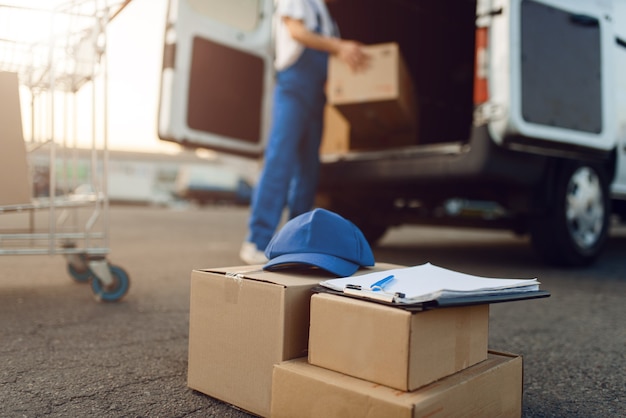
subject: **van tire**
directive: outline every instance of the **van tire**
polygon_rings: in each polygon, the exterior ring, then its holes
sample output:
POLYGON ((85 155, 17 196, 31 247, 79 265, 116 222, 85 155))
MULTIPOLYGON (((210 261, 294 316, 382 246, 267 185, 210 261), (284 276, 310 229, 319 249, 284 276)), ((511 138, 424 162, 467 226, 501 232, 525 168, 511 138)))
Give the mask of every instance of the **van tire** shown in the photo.
POLYGON ((560 166, 555 177, 555 183, 551 186, 552 198, 545 215, 531 222, 531 239, 534 249, 546 263, 563 266, 582 266, 591 264, 600 254, 608 238, 611 215, 611 203, 607 176, 602 168, 585 162, 566 162, 560 166))

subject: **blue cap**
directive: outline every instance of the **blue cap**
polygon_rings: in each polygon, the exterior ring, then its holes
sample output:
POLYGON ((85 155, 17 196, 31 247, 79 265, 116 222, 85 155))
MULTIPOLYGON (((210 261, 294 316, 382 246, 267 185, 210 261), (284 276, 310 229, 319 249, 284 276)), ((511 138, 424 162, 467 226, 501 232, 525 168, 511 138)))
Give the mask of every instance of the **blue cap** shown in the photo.
POLYGON ((362 266, 373 266, 375 262, 372 251, 362 232, 356 225, 337 214, 324 209, 316 209, 291 219, 283 227, 271 240, 265 251, 266 256, 270 261, 262 268, 266 270, 274 270, 288 267, 293 264, 314 266, 325 270, 341 277, 351 276, 362 266))

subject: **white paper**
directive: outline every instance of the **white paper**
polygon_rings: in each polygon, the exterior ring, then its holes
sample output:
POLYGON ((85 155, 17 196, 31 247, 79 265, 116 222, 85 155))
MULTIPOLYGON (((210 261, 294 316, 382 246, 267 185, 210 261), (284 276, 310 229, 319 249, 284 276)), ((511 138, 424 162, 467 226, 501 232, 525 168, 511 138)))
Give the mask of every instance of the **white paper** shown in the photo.
POLYGON ((424 302, 444 298, 468 296, 476 296, 509 292, 523 292, 539 290, 539 282, 535 279, 520 279, 488 278, 457 272, 427 263, 417 266, 383 271, 357 276, 328 280, 320 283, 321 285, 337 291, 344 291, 347 285, 360 286, 363 291, 363 296, 367 297, 371 285, 390 275, 394 275, 394 280, 387 284, 384 289, 385 294, 404 294, 404 297, 396 296, 393 300, 398 303, 413 303, 424 302))

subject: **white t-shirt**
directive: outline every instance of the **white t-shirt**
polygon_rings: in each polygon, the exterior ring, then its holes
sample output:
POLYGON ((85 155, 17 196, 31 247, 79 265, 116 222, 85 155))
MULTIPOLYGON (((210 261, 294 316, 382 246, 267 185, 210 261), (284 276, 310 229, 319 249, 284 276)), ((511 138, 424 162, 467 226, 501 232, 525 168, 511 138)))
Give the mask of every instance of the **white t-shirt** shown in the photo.
POLYGON ((287 17, 303 21, 306 28, 312 31, 316 28, 319 14, 321 23, 321 34, 327 36, 335 36, 335 26, 333 21, 323 0, 278 0, 276 8, 275 55, 275 68, 279 71, 284 69, 296 62, 304 50, 304 46, 292 38, 282 18, 287 17))

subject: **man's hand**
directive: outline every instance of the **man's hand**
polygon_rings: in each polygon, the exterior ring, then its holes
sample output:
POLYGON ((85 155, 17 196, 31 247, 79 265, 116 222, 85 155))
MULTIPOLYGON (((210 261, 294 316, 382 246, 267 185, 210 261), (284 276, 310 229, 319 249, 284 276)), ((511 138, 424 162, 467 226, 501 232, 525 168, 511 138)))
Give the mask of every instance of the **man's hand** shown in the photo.
POLYGON ((340 40, 338 50, 336 54, 338 58, 347 63, 354 72, 365 70, 369 64, 370 57, 362 50, 362 44, 354 41, 344 40, 340 40))

